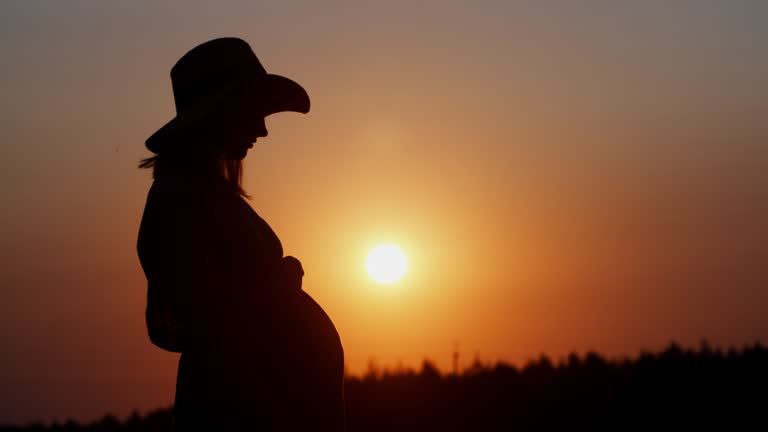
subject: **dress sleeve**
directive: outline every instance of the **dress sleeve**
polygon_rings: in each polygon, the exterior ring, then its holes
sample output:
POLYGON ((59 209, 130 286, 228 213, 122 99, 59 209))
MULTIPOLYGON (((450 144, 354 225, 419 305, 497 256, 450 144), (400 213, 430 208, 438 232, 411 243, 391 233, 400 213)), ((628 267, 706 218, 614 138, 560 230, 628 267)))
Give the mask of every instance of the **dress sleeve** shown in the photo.
POLYGON ((159 186, 155 183, 150 190, 139 230, 138 254, 148 282, 147 291, 146 323, 150 340, 158 347, 173 352, 185 352, 192 344, 202 342, 211 328, 210 321, 215 304, 206 304, 205 294, 210 292, 215 266, 211 261, 213 245, 210 225, 205 207, 192 196, 178 193, 178 189, 159 186))

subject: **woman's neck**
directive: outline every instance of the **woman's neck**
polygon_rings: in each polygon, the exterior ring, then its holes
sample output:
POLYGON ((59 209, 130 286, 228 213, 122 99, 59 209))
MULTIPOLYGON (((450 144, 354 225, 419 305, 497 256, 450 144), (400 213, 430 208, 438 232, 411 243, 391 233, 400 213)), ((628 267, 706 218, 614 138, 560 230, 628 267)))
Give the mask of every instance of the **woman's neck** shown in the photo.
POLYGON ((191 157, 182 157, 174 155, 175 156, 161 156, 157 162, 154 171, 154 178, 173 177, 182 177, 186 180, 196 180, 205 181, 214 180, 222 176, 218 168, 218 162, 215 158, 191 157))

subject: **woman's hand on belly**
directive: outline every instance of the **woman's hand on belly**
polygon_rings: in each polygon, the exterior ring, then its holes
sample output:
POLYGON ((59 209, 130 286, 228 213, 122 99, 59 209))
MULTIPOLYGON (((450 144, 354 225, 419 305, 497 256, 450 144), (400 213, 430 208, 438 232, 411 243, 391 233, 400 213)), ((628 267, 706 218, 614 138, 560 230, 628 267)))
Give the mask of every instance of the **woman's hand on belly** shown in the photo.
POLYGON ((300 291, 302 288, 302 281, 304 273, 303 267, 298 259, 292 256, 287 256, 282 259, 280 268, 281 276, 281 281, 285 288, 291 290, 300 291))

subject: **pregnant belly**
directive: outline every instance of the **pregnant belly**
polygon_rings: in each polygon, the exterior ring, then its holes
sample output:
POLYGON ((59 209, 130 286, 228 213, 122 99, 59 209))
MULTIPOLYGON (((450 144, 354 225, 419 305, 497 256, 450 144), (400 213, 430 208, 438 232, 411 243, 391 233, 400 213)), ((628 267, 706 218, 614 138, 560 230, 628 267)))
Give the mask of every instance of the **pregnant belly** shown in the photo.
POLYGON ((310 295, 303 291, 299 291, 296 299, 293 317, 297 321, 291 327, 295 329, 298 340, 303 346, 302 351, 310 355, 313 360, 321 362, 320 366, 324 368, 338 369, 343 373, 343 350, 339 335, 332 321, 322 308, 310 295))
POLYGON ((296 291, 271 304, 272 308, 262 308, 252 311, 249 328, 234 332, 238 343, 227 343, 216 348, 184 353, 180 362, 176 398, 179 419, 212 415, 221 405, 231 418, 233 409, 241 410, 243 416, 268 418, 270 422, 285 425, 284 430, 303 430, 310 426, 316 430, 342 430, 344 421, 343 379, 344 367, 344 355, 339 335, 332 321, 319 304, 304 291, 296 291))
POLYGON ((296 296, 292 296, 291 305, 286 316, 291 321, 285 325, 286 332, 282 334, 285 344, 278 350, 282 352, 282 364, 276 368, 284 373, 279 386, 280 399, 287 402, 285 406, 291 406, 293 411, 284 417, 300 422, 285 430, 302 430, 306 425, 318 430, 343 430, 344 407, 343 394, 344 355, 341 342, 334 324, 322 308, 306 292, 298 291, 296 296))
POLYGON ((241 329, 233 334, 234 338, 233 346, 237 346, 238 355, 243 361, 245 367, 254 362, 264 362, 263 367, 285 370, 324 369, 333 369, 342 375, 344 361, 343 350, 339 335, 332 321, 323 309, 310 295, 302 290, 283 292, 279 296, 259 299, 257 307, 241 309, 238 313, 244 325, 234 327, 241 329))

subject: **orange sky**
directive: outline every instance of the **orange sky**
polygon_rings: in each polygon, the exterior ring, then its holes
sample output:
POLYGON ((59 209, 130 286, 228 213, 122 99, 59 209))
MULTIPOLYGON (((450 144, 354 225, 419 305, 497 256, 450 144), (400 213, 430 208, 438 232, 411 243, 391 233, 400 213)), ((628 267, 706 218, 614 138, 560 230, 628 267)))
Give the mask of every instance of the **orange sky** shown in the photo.
POLYGON ((465 366, 475 358, 522 363, 545 352, 554 357, 594 349, 615 357, 663 347, 671 340, 694 346, 703 338, 720 347, 767 340, 768 176, 767 7, 758 2, 645 2, 641 5, 537 6, 535 2, 434 2, 323 2, 323 7, 286 1, 260 6, 234 2, 225 8, 145 5, 102 5, 98 2, 34 5, 18 1, 0 5, 2 197, 0 258, 0 332, 5 350, 0 358, 0 423, 73 417, 89 421, 109 411, 122 415, 171 403, 177 357, 151 346, 144 329, 145 283, 134 247, 150 177, 135 166, 147 154, 142 142, 174 114, 168 70, 187 49, 214 36, 239 36, 249 41, 268 71, 288 76, 303 84, 313 100, 310 115, 280 114, 268 118, 269 137, 258 142, 246 161, 246 189, 254 198, 250 203, 280 235, 287 253, 301 258, 306 271, 305 288, 327 310, 341 332, 350 371, 363 372, 372 357, 382 366, 416 366, 427 356, 447 370, 456 341, 465 366), (392 288, 382 288, 365 275, 365 254, 382 241, 399 244, 409 257, 409 273, 392 288))

